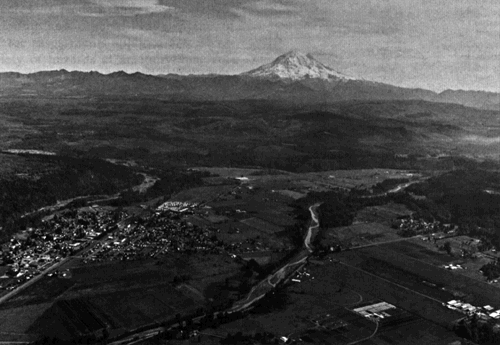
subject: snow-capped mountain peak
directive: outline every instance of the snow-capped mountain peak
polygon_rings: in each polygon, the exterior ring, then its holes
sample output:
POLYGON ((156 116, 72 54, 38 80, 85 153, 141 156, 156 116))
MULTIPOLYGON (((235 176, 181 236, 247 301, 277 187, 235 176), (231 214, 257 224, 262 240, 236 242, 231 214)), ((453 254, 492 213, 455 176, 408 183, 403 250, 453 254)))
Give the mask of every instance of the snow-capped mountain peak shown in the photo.
POLYGON ((297 80, 312 78, 330 80, 353 80, 354 78, 338 72, 326 66, 315 59, 312 55, 308 54, 307 55, 297 51, 291 51, 278 57, 272 62, 259 67, 253 70, 243 73, 242 75, 254 77, 267 78, 275 78, 297 80))

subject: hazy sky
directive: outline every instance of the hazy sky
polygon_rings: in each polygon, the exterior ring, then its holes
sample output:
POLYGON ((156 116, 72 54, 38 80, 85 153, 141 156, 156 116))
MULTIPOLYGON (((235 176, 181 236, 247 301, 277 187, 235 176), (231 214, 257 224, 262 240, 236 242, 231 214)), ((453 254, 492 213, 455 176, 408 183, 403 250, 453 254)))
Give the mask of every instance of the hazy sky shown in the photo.
POLYGON ((235 74, 257 67, 292 49, 311 54, 330 67, 353 76, 404 86, 429 88, 438 91, 449 88, 500 91, 500 0, 223 0, 0 0, 0 71, 30 72, 49 69, 94 70, 106 73, 118 70, 149 73, 214 73, 235 74))

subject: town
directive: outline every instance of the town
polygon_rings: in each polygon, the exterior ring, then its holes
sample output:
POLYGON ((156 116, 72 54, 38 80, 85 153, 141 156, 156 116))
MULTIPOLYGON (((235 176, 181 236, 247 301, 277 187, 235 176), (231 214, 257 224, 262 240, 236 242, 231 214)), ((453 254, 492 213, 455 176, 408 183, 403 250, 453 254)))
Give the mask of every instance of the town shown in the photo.
POLYGON ((415 218, 411 216, 397 219, 392 222, 392 227, 398 231, 398 235, 405 237, 410 237, 418 235, 424 235, 433 233, 440 232, 447 234, 452 234, 456 232, 456 227, 451 224, 444 224, 436 220, 428 222, 420 218, 415 218))
POLYGON ((23 233, 16 235, 2 247, 0 266, 1 271, 0 289, 10 291, 43 272, 53 269, 66 258, 77 255, 83 259, 83 263, 119 260, 137 260, 145 258, 153 258, 170 252, 187 253, 195 253, 228 254, 235 258, 237 254, 248 253, 269 249, 260 242, 250 239, 234 243, 225 243, 216 237, 220 230, 213 226, 201 226, 192 224, 185 217, 200 209, 200 205, 182 202, 166 202, 154 210, 143 211, 140 215, 130 216, 126 211, 119 211, 109 208, 103 208, 96 205, 78 210, 69 210, 62 213, 58 213, 44 219, 40 227, 27 229, 23 233))
POLYGON ((222 254, 227 248, 216 237, 217 229, 213 227, 201 228, 181 218, 180 214, 174 211, 166 210, 158 210, 148 216, 141 216, 125 227, 108 236, 105 241, 98 244, 83 255, 85 262, 92 261, 119 260, 134 260, 147 257, 153 257, 170 252, 192 253, 201 252, 216 254, 222 254))
POLYGON ((43 220, 41 226, 37 228, 29 228, 21 234, 14 236, 10 241, 2 246, 0 266, 3 273, 0 282, 0 288, 8 291, 13 289, 28 280, 51 268, 65 258, 83 251, 106 234, 117 229, 119 222, 128 216, 126 212, 114 212, 107 210, 99 210, 89 207, 87 212, 79 212, 75 210, 70 210, 60 214, 56 214, 43 220))

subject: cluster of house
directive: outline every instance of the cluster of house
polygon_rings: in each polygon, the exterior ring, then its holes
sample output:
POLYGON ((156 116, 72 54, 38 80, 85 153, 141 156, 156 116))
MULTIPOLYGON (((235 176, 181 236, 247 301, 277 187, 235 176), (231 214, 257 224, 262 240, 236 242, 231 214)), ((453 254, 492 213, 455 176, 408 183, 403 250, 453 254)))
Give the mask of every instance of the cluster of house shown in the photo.
POLYGON ((200 227, 180 218, 178 213, 167 210, 156 212, 148 216, 143 216, 127 226, 114 232, 112 236, 108 236, 107 240, 99 243, 84 254, 85 261, 130 260, 152 257, 169 252, 180 252, 195 253, 199 252, 210 253, 222 253, 229 249, 216 237, 217 229, 212 227, 200 227))
POLYGON ((157 210, 161 211, 165 211, 169 210, 170 211, 183 213, 193 209, 194 208, 198 206, 198 204, 194 203, 175 201, 168 201, 158 206, 157 210))
POLYGON ((303 268, 296 273, 295 277, 290 280, 293 282, 299 283, 302 282, 304 280, 314 279, 314 277, 305 269, 307 268, 303 268))
POLYGON ((412 217, 405 217, 393 221, 392 226, 393 228, 397 229, 399 234, 403 236, 412 236, 424 234, 429 234, 438 232, 447 233, 453 233, 454 229, 454 226, 450 224, 444 224, 438 221, 428 222, 422 219, 415 219, 412 217))
POLYGON ((70 212, 66 214, 58 215, 43 221, 41 226, 37 228, 30 228, 22 234, 14 237, 2 247, 0 265, 6 266, 5 276, 0 281, 0 287, 10 291, 27 280, 40 273, 67 256, 71 255, 88 246, 91 241, 115 229, 118 221, 126 217, 126 213, 115 214, 111 212, 99 210, 95 210, 91 212, 70 212))
POLYGON ((493 306, 488 305, 481 307, 474 306, 469 303, 466 303, 459 300, 452 300, 442 304, 450 309, 458 311, 468 315, 476 314, 478 316, 483 318, 487 318, 500 319, 500 309, 496 310, 493 306))

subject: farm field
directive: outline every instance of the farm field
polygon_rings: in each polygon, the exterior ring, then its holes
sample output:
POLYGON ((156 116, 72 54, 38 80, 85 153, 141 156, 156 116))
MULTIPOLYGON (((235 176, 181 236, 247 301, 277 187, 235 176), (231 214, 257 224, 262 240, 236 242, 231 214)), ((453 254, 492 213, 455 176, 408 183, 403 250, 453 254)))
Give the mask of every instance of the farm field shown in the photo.
POLYGON ((247 176, 247 177, 253 173, 260 171, 262 170, 258 169, 252 169, 221 167, 194 167, 190 169, 201 171, 207 171, 211 173, 211 174, 218 175, 221 177, 228 178, 234 178, 243 176, 247 176))
POLYGON ((223 185, 221 186, 207 186, 194 188, 183 191, 171 197, 171 201, 179 201, 196 203, 203 202, 211 201, 215 199, 220 195, 228 194, 236 187, 232 185, 223 185))
POLYGON ((411 215, 413 213, 405 205, 391 202, 385 205, 366 207, 359 211, 356 215, 354 219, 353 224, 360 223, 378 223, 390 226, 392 220, 398 217, 411 215))
POLYGON ((66 291, 76 284, 72 279, 54 278, 45 276, 36 283, 23 290, 12 298, 0 305, 0 309, 6 309, 50 302, 62 295, 66 291))
POLYGON ((11 336, 17 334, 27 334, 31 324, 45 312, 51 305, 51 303, 42 303, 38 304, 34 304, 16 307, 6 308, 0 309, 0 341, 6 341, 11 336))
MULTIPOLYGON (((352 311, 357 307, 381 302, 379 295, 394 293, 388 286, 373 285, 367 280, 360 280, 358 276, 338 268, 338 264, 325 260, 323 265, 308 264, 299 278, 300 282, 291 282, 281 291, 276 292, 270 310, 258 306, 245 318, 220 326, 219 330, 229 333, 255 334, 257 332, 272 332, 280 336, 284 335, 295 339, 302 338, 304 344, 311 340, 313 343, 346 344, 372 336, 377 324, 352 311)), ((381 322, 373 338, 362 342, 362 344, 400 344, 406 336, 409 341, 404 343, 420 345, 424 339, 430 344, 448 344, 459 339, 449 330, 398 307, 397 313, 392 312, 393 317, 381 322)), ((422 301, 414 299, 412 303, 421 303, 422 301)), ((451 321, 458 316, 452 313, 451 321)), ((449 310, 444 308, 445 313, 449 310)))
POLYGON ((208 203, 209 206, 215 209, 220 209, 233 210, 237 209, 242 208, 242 206, 246 205, 244 201, 232 198, 228 200, 226 200, 212 201, 208 203))
POLYGON ((317 173, 310 173, 306 175, 320 177, 324 179, 327 178, 332 185, 336 187, 351 189, 357 187, 370 187, 387 179, 410 178, 418 178, 422 174, 411 171, 394 169, 359 169, 357 170, 335 170, 317 173))
POLYGON ((274 189, 287 196, 293 198, 297 198, 299 193, 306 193, 309 191, 326 191, 335 188, 344 188, 349 189, 357 187, 364 188, 368 188, 387 179, 391 179, 404 178, 413 179, 422 177, 422 174, 407 170, 389 169, 365 169, 335 170, 306 173, 297 173, 276 171, 276 174, 265 174, 266 170, 252 169, 224 168, 192 168, 197 170, 204 171, 219 175, 220 177, 235 178, 243 176, 249 178, 246 183, 268 189, 274 189), (293 190, 292 194, 285 190, 293 190))
POLYGON ((227 244, 241 243, 241 245, 238 252, 252 252, 267 251, 271 250, 279 252, 291 246, 287 238, 280 237, 273 234, 270 235, 240 221, 233 221, 228 223, 218 225, 221 231, 217 234, 217 238, 227 244))
POLYGON ((445 253, 447 252, 437 250, 436 246, 432 243, 428 241, 424 241, 420 238, 416 239, 409 239, 405 241, 401 241, 388 244, 384 244, 379 247, 383 248, 387 248, 388 250, 408 256, 417 260, 420 260, 433 265, 438 266, 450 263, 454 259, 445 253))
MULTIPOLYGON (((407 242, 395 243, 388 245, 390 249, 437 266, 450 265, 448 264, 461 265, 464 269, 453 270, 454 274, 459 274, 483 282, 487 282, 486 278, 479 270, 486 264, 496 260, 499 256, 497 252, 488 251, 482 252, 477 251, 477 245, 474 239, 467 236, 457 236, 444 239, 436 239, 435 243, 432 241, 425 241, 414 239, 407 242), (438 249, 448 241, 452 249, 450 254, 438 249), (475 254, 471 257, 462 257, 462 249, 468 250, 475 254)), ((500 281, 487 283, 500 289, 500 281)))
POLYGON ((286 190, 287 189, 283 190, 278 190, 277 192, 288 197, 295 199, 299 199, 306 196, 306 194, 291 190, 286 190))
POLYGON ((119 329, 132 330, 144 325, 152 323, 158 323, 175 317, 176 313, 188 313, 201 305, 187 297, 169 285, 165 285, 156 288, 142 289, 95 295, 88 298, 80 298, 58 301, 37 320, 29 330, 33 333, 41 333, 51 329, 59 336, 65 334, 67 339, 91 332, 95 332, 104 327, 108 326, 112 329, 119 329))
POLYGON ((259 218, 253 217, 254 218, 250 218, 242 220, 241 222, 269 235, 275 234, 283 230, 282 228, 270 223, 263 220, 259 218))
POLYGON ((243 196, 244 205, 239 205, 238 208, 245 211, 247 213, 262 219, 277 226, 282 227, 293 225, 296 222, 292 215, 293 209, 289 206, 295 199, 280 194, 280 193, 261 189, 249 194, 243 196))
MULTIPOLYGON (((233 333, 240 331, 246 334, 254 334, 257 332, 271 332, 278 335, 292 336, 296 338, 302 333, 316 326, 314 321, 327 316, 336 321, 345 320, 350 323, 348 329, 343 335, 345 339, 358 340, 370 335, 375 328, 375 324, 358 315, 347 311, 341 306, 335 303, 342 299, 341 294, 332 302, 328 300, 320 300, 314 294, 298 293, 286 288, 284 292, 278 293, 281 301, 277 302, 281 306, 274 306, 272 312, 260 311, 254 311, 249 315, 243 319, 238 320, 221 326, 220 329, 226 332, 233 333)), ((347 302, 357 300, 357 296, 353 297, 348 292, 345 296, 347 302)))
POLYGON ((374 337, 361 343, 365 345, 391 345, 395 344, 416 345, 428 344, 439 345, 449 345, 461 340, 461 339, 451 332, 446 329, 426 320, 411 315, 405 320, 400 319, 394 320, 389 319, 387 323, 382 323, 374 337))
POLYGON ((267 236, 260 231, 253 227, 242 222, 233 220, 233 221, 226 223, 217 225, 221 232, 217 233, 217 238, 227 243, 232 243, 243 242, 248 239, 254 239, 267 236))
MULTIPOLYGON (((434 290, 433 297, 438 298, 444 292, 448 293, 452 295, 450 299, 462 299, 474 305, 480 306, 490 304, 495 307, 499 307, 498 302, 500 299, 500 290, 494 286, 446 269, 429 264, 421 260, 416 259, 409 256, 402 256, 402 253, 389 250, 390 247, 386 247, 382 245, 339 254, 335 258, 350 265, 364 269, 370 269, 370 272, 377 275, 385 275, 389 280, 414 289, 419 292, 425 293, 434 290), (417 278, 422 281, 419 284, 416 280, 417 278), (435 291, 440 291, 439 294, 435 291)), ((444 294, 441 298, 445 298, 444 294)))
POLYGON ((271 251, 267 251, 269 252, 263 252, 245 253, 239 254, 244 260, 249 261, 253 259, 254 260, 262 266, 266 265, 272 262, 276 262, 283 258, 283 256, 287 254, 282 253, 278 253, 271 251))
POLYGON ((0 306, 0 327, 14 333, 45 334, 47 330, 53 330, 62 336, 69 338, 100 329, 106 324, 113 330, 131 330, 150 323, 165 321, 172 318, 178 313, 188 313, 204 305, 208 287, 239 272, 241 265, 228 256, 209 254, 200 254, 187 257, 172 255, 154 260, 147 260, 110 262, 92 265, 71 265, 62 269, 69 269, 69 278, 45 277, 0 306), (186 276, 188 281, 176 288, 172 284, 174 277, 179 275, 186 276))
POLYGON ((343 227, 332 228, 325 231, 325 237, 322 242, 326 245, 340 241, 340 243, 347 247, 364 245, 400 239, 395 230, 386 225, 378 223, 358 223, 343 227))
POLYGON ((414 314, 438 324, 444 327, 448 327, 451 323, 460 318, 463 314, 449 310, 441 305, 443 301, 436 299, 436 296, 426 296, 423 291, 417 291, 398 283, 396 277, 391 281, 377 275, 373 270, 369 272, 342 262, 334 262, 328 266, 328 271, 324 274, 332 274, 338 279, 344 281, 347 287, 356 291, 361 291, 368 292, 376 297, 414 314))

